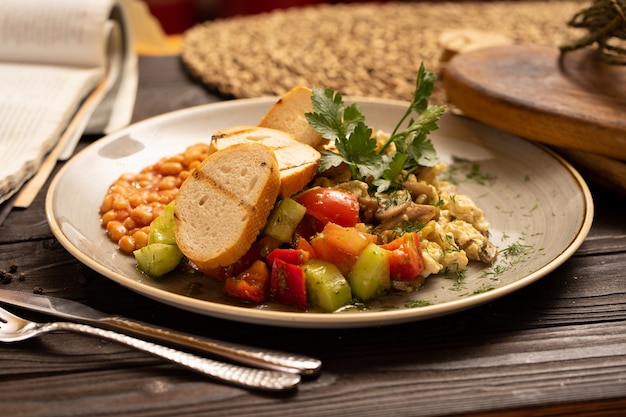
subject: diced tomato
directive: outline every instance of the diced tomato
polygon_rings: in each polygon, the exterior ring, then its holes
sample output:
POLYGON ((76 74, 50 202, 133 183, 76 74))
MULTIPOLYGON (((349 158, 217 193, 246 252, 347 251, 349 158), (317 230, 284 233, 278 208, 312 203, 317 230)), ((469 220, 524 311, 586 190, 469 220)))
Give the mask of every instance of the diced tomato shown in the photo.
POLYGON ((303 237, 299 237, 295 245, 295 249, 301 250, 305 251, 309 253, 309 258, 315 258, 316 256, 315 252, 313 248, 309 242, 304 238, 303 237))
POLYGON ((345 227, 354 226, 360 221, 359 216, 359 211, 360 207, 357 197, 353 194, 347 191, 336 188, 319 187, 308 190, 294 199, 299 203, 306 207, 307 213, 324 223, 332 222, 345 227))
POLYGON ((304 270, 298 265, 288 263, 279 258, 275 258, 271 268, 270 291, 270 297, 277 302, 282 304, 296 307, 303 310, 307 308, 306 289, 304 270))
POLYGON ((370 243, 375 243, 377 239, 376 236, 361 232, 353 227, 343 227, 333 223, 328 223, 324 228, 322 232, 313 238, 310 243, 314 250, 317 258, 331 262, 337 266, 344 276, 348 274, 362 250, 370 243))
POLYGON ((298 265, 302 264, 308 261, 310 257, 310 253, 306 251, 298 249, 289 249, 277 248, 272 251, 267 257, 267 261, 269 265, 273 265, 276 258, 291 264, 298 265))
POLYGON ((419 237, 414 233, 405 233, 404 235, 386 244, 380 246, 389 251, 389 258, 390 274, 392 279, 401 280, 410 280, 418 277, 424 267, 424 262, 420 250, 420 246, 419 237))
POLYGON ((257 303, 268 301, 270 281, 270 274, 267 266, 263 261, 257 260, 246 270, 234 277, 227 277, 224 283, 223 292, 228 296, 242 300, 257 303))

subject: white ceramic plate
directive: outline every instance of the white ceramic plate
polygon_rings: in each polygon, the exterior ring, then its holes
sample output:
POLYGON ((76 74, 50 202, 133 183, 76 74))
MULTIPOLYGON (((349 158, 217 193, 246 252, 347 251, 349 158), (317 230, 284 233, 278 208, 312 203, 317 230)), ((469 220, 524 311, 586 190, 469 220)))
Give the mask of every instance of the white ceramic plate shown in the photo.
MULTIPOLYGON (((566 261, 581 245, 591 226, 593 215, 593 202, 586 184, 570 165, 545 148, 470 120, 447 114, 442 118, 439 129, 431 137, 441 159, 450 164, 449 174, 459 183, 459 193, 467 194, 482 208, 491 225, 492 240, 501 250, 495 266, 472 265, 462 278, 450 275, 429 277, 424 288, 417 292, 388 295, 368 308, 331 314, 293 311, 276 305, 250 306, 225 298, 214 280, 197 274, 182 274, 154 280, 137 271, 133 258, 119 252, 115 244, 109 241, 99 223, 99 206, 110 184, 122 173, 135 172, 163 157, 182 152, 188 145, 209 140, 212 133, 219 129, 235 125, 256 125, 276 99, 269 98, 229 101, 192 108, 167 114, 138 123, 95 142, 67 163, 51 183, 46 202, 46 212, 51 229, 63 246, 82 263, 118 283, 146 296, 177 307, 215 317, 251 323, 280 326, 330 328, 372 326, 424 319, 460 311, 500 298, 541 278, 566 261)), ((391 131, 406 108, 406 103, 383 100, 355 99, 361 106, 370 127, 391 131)))

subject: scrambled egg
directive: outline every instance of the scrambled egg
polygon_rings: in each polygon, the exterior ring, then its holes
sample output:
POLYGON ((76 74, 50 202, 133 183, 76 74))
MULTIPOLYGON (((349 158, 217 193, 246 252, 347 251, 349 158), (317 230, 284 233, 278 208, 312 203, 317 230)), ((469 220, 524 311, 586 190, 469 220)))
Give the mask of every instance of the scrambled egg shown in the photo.
POLYGON ((424 269, 421 276, 426 277, 432 274, 437 274, 443 272, 464 270, 470 261, 484 261, 484 254, 485 248, 491 245, 488 239, 489 224, 485 219, 483 213, 468 196, 450 193, 448 185, 438 191, 442 204, 438 219, 429 221, 419 233, 421 244, 421 250, 424 261, 424 269))

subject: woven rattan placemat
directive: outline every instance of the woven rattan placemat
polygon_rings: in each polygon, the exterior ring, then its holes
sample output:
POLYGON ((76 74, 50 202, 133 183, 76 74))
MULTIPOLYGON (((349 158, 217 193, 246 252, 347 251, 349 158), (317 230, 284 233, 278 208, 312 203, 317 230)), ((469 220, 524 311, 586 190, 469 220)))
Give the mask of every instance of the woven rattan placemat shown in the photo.
MULTIPOLYGON (((554 45, 579 36, 580 32, 567 26, 567 21, 577 12, 588 5, 587 1, 549 1, 425 2, 360 3, 315 6, 278 10, 263 14, 222 19, 203 23, 189 29, 184 36, 182 58, 189 71, 210 88, 222 94, 239 98, 281 95, 297 84, 315 87, 330 87, 346 95, 411 100, 416 74, 422 61, 430 72, 439 73, 442 50, 439 39, 444 30, 475 29, 501 34, 518 43, 533 43, 554 45)), ((438 81, 431 102, 441 104, 446 100, 442 85, 438 81)))

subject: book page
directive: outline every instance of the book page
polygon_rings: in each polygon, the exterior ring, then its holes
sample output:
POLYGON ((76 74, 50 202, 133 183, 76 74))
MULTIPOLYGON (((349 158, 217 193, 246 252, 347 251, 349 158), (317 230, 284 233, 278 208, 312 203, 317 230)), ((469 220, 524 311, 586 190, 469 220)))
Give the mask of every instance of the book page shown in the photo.
POLYGON ((1 0, 0 5, 0 59, 4 62, 22 62, 76 66, 103 66, 105 60, 103 24, 107 19, 112 5, 112 0, 56 0, 52 1, 30 0, 1 0))
POLYGON ((2 137, 0 144, 0 202, 4 195, 21 186, 24 181, 35 173, 45 154, 54 145, 81 101, 103 75, 103 70, 98 68, 90 69, 54 67, 44 67, 32 65, 0 64, 0 89, 3 93, 0 102, 0 130, 2 137))

